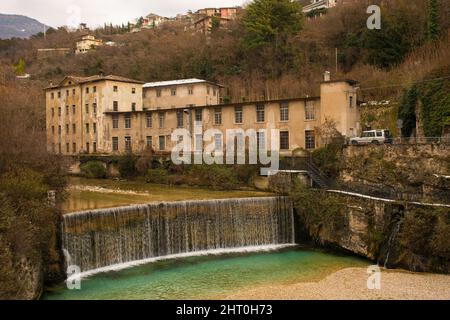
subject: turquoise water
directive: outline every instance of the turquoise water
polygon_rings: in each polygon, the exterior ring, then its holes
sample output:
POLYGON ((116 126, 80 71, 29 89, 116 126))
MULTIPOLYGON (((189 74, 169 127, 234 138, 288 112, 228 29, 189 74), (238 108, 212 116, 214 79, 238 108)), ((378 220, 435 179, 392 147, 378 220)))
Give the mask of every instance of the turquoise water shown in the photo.
POLYGON ((350 256, 345 256, 298 247, 272 252, 252 253, 217 256, 206 256, 160 261, 119 271, 98 274, 82 281, 80 290, 69 290, 62 286, 54 289, 44 295, 44 299, 69 300, 98 299, 104 300, 115 299, 137 299, 141 300, 178 299, 215 299, 223 297, 234 292, 272 284, 287 284, 304 281, 314 281, 319 280, 334 272, 347 267, 360 267, 370 265, 366 260, 350 256))

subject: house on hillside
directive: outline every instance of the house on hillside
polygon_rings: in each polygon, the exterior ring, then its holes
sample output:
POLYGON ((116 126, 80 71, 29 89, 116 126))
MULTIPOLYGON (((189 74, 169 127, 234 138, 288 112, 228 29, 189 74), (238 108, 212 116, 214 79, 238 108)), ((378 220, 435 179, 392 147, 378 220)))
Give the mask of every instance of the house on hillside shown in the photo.
POLYGON ((90 35, 84 35, 80 40, 76 42, 76 49, 75 53, 78 54, 84 54, 91 50, 97 48, 95 47, 103 46, 103 41, 100 39, 96 39, 94 36, 90 35))
POLYGON ((338 4, 338 0, 311 0, 310 4, 303 7, 303 13, 304 13, 309 17, 313 17, 320 16, 326 13, 326 11, 330 8, 334 7, 338 4))
POLYGON ((224 27, 226 28, 230 21, 234 20, 238 15, 242 9, 241 7, 224 7, 220 8, 206 8, 198 10, 195 14, 197 16, 197 20, 194 23, 194 30, 204 33, 208 33, 215 27, 224 27))
POLYGON ((169 18, 157 15, 157 14, 150 13, 150 14, 143 18, 142 27, 142 28, 146 29, 150 29, 155 28, 161 24, 169 20, 169 18))

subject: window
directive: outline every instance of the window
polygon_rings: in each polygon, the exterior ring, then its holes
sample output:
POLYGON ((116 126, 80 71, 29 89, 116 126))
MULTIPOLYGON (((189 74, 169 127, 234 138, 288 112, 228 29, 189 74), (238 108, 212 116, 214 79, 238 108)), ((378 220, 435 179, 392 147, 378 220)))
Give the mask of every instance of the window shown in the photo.
POLYGON ((75 153, 77 152, 76 143, 72 143, 72 152, 75 153))
POLYGON ((51 99, 54 99, 54 94, 55 93, 51 92, 51 99))
POLYGON ((86 114, 89 114, 89 104, 86 104, 85 107, 86 114))
POLYGON ((62 112, 61 107, 58 107, 58 116, 61 116, 62 112))
POLYGON ((242 124, 243 122, 243 107, 241 106, 237 107, 235 107, 235 123, 238 124, 242 124))
POLYGON ((305 131, 305 147, 307 150, 311 149, 315 149, 315 134, 313 130, 309 130, 305 131))
POLYGON ((132 112, 135 112, 136 110, 136 103, 132 103, 131 108, 132 112))
POLYGON ((97 92, 97 88, 95 85, 93 88, 93 92, 96 93, 97 92))
POLYGON ((152 149, 153 145, 152 136, 147 136, 146 139, 146 146, 148 149, 152 149))
POLYGON ((352 108, 353 106, 353 96, 350 96, 349 99, 349 107, 352 108))
POLYGON ((86 94, 89 94, 89 87, 86 87, 86 94))
POLYGON ((171 94, 172 96, 176 96, 176 88, 172 88, 171 90, 171 94))
POLYGON ((203 119, 202 114, 203 116, 203 109, 196 109, 195 112, 195 121, 198 122, 202 122, 203 119))
POLYGON ((69 107, 70 106, 66 105, 66 115, 70 114, 69 113, 69 107))
POLYGON ((195 137, 195 151, 200 152, 203 150, 203 135, 201 134, 196 134, 195 137))
POLYGON ((307 101, 305 105, 305 120, 315 120, 315 113, 314 102, 312 101, 307 101))
POLYGON ((257 122, 264 122, 265 120, 265 106, 263 105, 257 105, 256 108, 256 114, 257 122))
POLYGON ((69 134, 69 124, 66 124, 66 134, 69 134))
POLYGON ((146 116, 146 124, 147 128, 151 128, 152 126, 152 113, 147 113, 146 116))
POLYGON ((162 112, 160 112, 159 115, 159 128, 164 128, 165 116, 166 115, 162 112))
POLYGON ((194 90, 193 87, 189 87, 188 89, 188 93, 189 95, 193 95, 194 94, 194 90))
POLYGON ((118 129, 119 127, 119 116, 117 115, 113 115, 112 118, 112 125, 113 129, 118 129))
POLYGON ((113 92, 118 92, 118 86, 113 86, 113 92))
POLYGON ((90 145, 88 141, 86 144, 86 153, 90 153, 90 145))
POLYGON ((58 143, 58 153, 61 154, 62 152, 61 147, 61 143, 58 143))
POLYGON ((214 135, 215 147, 215 151, 217 152, 221 152, 222 150, 222 135, 220 134, 216 134, 214 135))
POLYGON ((55 113, 54 111, 54 108, 51 108, 51 114, 53 118, 55 113))
POLYGON ((58 94, 58 98, 61 98, 61 92, 59 90, 58 94))
POLYGON ((113 101, 113 111, 117 112, 118 110, 118 101, 113 101))
POLYGON ((75 95, 76 94, 76 90, 74 88, 72 91, 72 95, 75 95))
POLYGON ((128 113, 126 116, 125 114, 125 129, 131 129, 131 117, 128 113))
POLYGON ((93 132, 94 134, 97 133, 97 128, 96 123, 93 123, 93 132))
POLYGON ((264 131, 260 131, 258 132, 257 133, 257 145, 259 150, 266 150, 265 132, 264 131))
POLYGON ((136 92, 136 88, 132 88, 132 94, 135 94, 136 92))
POLYGON ((96 153, 97 151, 97 142, 93 142, 93 153, 96 153))
POLYGON ((280 104, 280 121, 289 121, 289 104, 286 102, 280 104))
POLYGON ((114 151, 118 151, 119 149, 118 142, 119 144, 118 137, 112 137, 112 150, 114 151))
POLYGON ((183 118, 183 111, 177 111, 177 128, 182 128, 183 126, 184 119, 183 118))
POLYGON ((51 129, 53 136, 55 133, 55 126, 52 126, 51 129))
POLYGON ((213 88, 213 96, 216 96, 216 90, 217 89, 213 88))
POLYGON ((160 151, 164 151, 165 149, 165 143, 166 137, 164 136, 159 136, 159 149, 160 151))
POLYGON ((66 143, 66 153, 70 153, 70 144, 68 143, 66 143))
POLYGON ((161 89, 157 89, 156 92, 157 97, 161 97, 162 90, 161 89))
POLYGON ((210 86, 207 86, 207 95, 210 95, 210 86))
POLYGON ((86 133, 89 134, 90 128, 89 127, 89 123, 86 123, 85 125, 86 129, 86 133))
POLYGON ((61 135, 62 131, 61 126, 60 124, 58 127, 58 134, 61 135))
POLYGON ((72 133, 75 134, 76 134, 76 124, 72 124, 72 133))
POLYGON ((280 149, 283 150, 289 150, 289 132, 287 131, 281 131, 280 134, 280 149))
POLYGON ((130 136, 126 136, 125 139, 125 150, 127 151, 131 151, 132 148, 131 143, 131 138, 130 136))
POLYGON ((76 112, 76 106, 74 105, 72 105, 72 112, 75 116, 76 112))
POLYGON ((214 115, 214 124, 217 125, 221 125, 222 123, 222 112, 221 108, 215 108, 214 115))
POLYGON ((93 112, 95 116, 97 113, 97 103, 93 103, 93 112))
POLYGON ((66 90, 66 97, 70 96, 69 95, 69 90, 66 90))

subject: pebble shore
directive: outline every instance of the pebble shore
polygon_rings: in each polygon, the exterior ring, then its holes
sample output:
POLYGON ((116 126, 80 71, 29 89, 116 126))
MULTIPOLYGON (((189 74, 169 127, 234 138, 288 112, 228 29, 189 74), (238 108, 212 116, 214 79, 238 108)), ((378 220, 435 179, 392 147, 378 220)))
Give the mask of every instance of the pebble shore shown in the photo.
POLYGON ((369 290, 367 286, 368 273, 366 268, 346 268, 332 274, 317 282, 306 282, 287 285, 275 285, 257 288, 246 291, 239 292, 225 297, 225 299, 242 300, 345 300, 450 300, 450 275, 431 274, 423 273, 415 273, 404 271, 381 269, 381 288, 369 290))

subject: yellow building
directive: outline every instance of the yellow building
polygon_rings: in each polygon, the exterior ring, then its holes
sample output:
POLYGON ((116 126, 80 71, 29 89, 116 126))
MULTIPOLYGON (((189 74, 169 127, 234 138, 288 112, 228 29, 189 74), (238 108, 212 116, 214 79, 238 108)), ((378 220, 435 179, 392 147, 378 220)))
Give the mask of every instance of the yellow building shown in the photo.
POLYGON ((311 150, 320 146, 321 142, 317 132, 328 119, 334 122, 338 131, 346 137, 355 136, 359 130, 359 109, 357 105, 356 82, 352 80, 325 81, 321 83, 320 97, 297 98, 236 103, 221 103, 219 85, 199 79, 192 79, 142 84, 138 81, 111 76, 105 77, 98 76, 87 78, 66 77, 59 85, 46 88, 47 124, 47 134, 49 149, 67 155, 74 155, 82 153, 121 154, 130 151, 138 153, 148 149, 159 152, 170 152, 177 142, 172 142, 171 136, 175 129, 186 129, 192 138, 192 150, 201 151, 207 144, 214 143, 218 149, 226 150, 226 129, 257 130, 257 143, 269 144, 269 133, 271 129, 278 129, 280 153, 288 155, 298 148, 311 150), (210 141, 204 141, 198 134, 199 125, 202 132, 215 128, 215 133, 210 141), (96 103, 96 113, 89 109, 96 103), (262 129, 269 130, 263 134, 262 129))
POLYGON ((76 49, 75 53, 78 54, 82 54, 86 53, 91 50, 97 48, 95 47, 103 46, 103 41, 99 39, 97 39, 93 36, 89 35, 84 35, 80 40, 76 42, 76 49))

